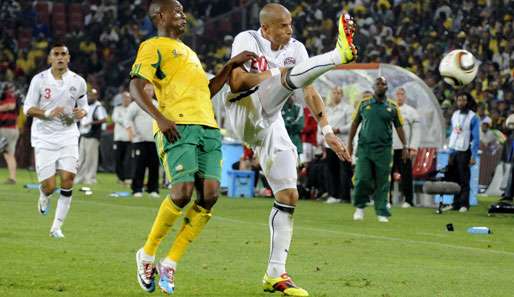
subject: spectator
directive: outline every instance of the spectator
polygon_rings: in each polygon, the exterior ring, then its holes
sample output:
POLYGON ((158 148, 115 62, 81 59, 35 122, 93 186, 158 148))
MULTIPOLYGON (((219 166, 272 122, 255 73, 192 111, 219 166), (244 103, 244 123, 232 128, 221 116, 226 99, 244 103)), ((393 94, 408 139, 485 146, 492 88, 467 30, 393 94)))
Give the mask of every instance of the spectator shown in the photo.
MULTIPOLYGON (((143 192, 144 181, 146 169, 148 169, 147 191, 151 197, 159 198, 159 159, 156 146, 153 135, 153 120, 151 116, 143 110, 136 102, 131 102, 126 113, 125 122, 128 128, 128 136, 132 143, 133 154, 135 170, 133 175, 131 188, 134 197, 143 197, 143 192)), ((150 98, 154 97, 153 85, 147 84, 144 89, 150 98)), ((157 105, 157 100, 154 99, 154 105, 157 105)))
POLYGON ((16 123, 18 112, 13 86, 8 83, 6 84, 0 84, 0 138, 5 137, 7 141, 7 146, 3 154, 5 160, 7 164, 9 176, 3 184, 16 184, 16 169, 17 165, 15 155, 16 144, 19 136, 19 132, 16 123))
POLYGON ((122 103, 114 108, 112 115, 112 120, 114 123, 114 142, 113 147, 115 162, 115 171, 119 182, 125 184, 130 183, 133 175, 130 157, 131 147, 131 142, 128 133, 128 127, 125 121, 128 110, 128 107, 132 100, 131 95, 127 92, 123 92, 122 103))
POLYGON ((303 148, 301 138, 301 132, 304 127, 303 110, 301 106, 295 103, 291 97, 287 101, 282 110, 282 116, 284 120, 286 129, 294 145, 296 146, 298 154, 302 154, 303 148))
POLYGON ((402 144, 396 132, 394 133, 393 142, 393 147, 394 151, 393 158, 393 167, 391 171, 391 183, 390 198, 392 196, 393 184, 395 180, 395 173, 400 173, 400 189, 405 199, 404 203, 400 206, 403 208, 408 208, 413 206, 413 189, 412 164, 416 157, 421 135, 420 126, 420 118, 418 112, 411 106, 406 103, 407 99, 406 92, 404 88, 398 88, 396 92, 396 102, 404 121, 402 126, 405 133, 406 141, 406 145, 409 152, 409 157, 402 161, 402 144))
POLYGON ((252 150, 244 145, 243 150, 244 148, 243 154, 240 159, 240 160, 232 164, 232 170, 253 170, 255 178, 254 179, 254 184, 255 192, 259 195, 265 197, 272 197, 272 192, 270 187, 265 177, 261 172, 259 161, 255 156, 252 150), (263 187, 259 192, 257 188, 259 183, 259 179, 262 183, 263 187))
MULTIPOLYGON (((324 153, 329 174, 327 174, 327 187, 329 196, 326 203, 338 203, 343 201, 349 203, 351 199, 351 182, 353 174, 352 167, 350 162, 340 160, 334 152, 325 145, 324 153)), ((352 120, 353 107, 344 96, 343 90, 339 86, 332 89, 327 111, 329 120, 329 124, 333 129, 334 133, 345 143, 347 143, 352 120)))
POLYGON ((449 140, 449 145, 450 153, 446 175, 447 179, 457 183, 461 186, 461 190, 459 194, 454 195, 453 203, 450 209, 462 212, 467 212, 469 208, 470 185, 470 167, 474 165, 477 159, 480 140, 480 120, 474 111, 475 107, 475 101, 469 93, 464 92, 457 95, 456 102, 458 110, 453 113, 451 120, 452 131, 449 140))
POLYGON ((481 123, 480 136, 480 144, 486 149, 491 152, 497 151, 496 150, 498 146, 499 145, 498 140, 495 134, 491 129, 492 122, 491 118, 486 116, 486 117, 482 119, 481 123))
POLYGON ((317 121, 312 115, 308 107, 303 107, 304 117, 304 127, 300 135, 301 137, 303 149, 302 148, 303 153, 299 156, 302 163, 306 163, 311 161, 314 157, 314 153, 317 146, 317 121))
POLYGON ((107 121, 107 113, 104 107, 98 100, 98 93, 96 89, 92 89, 88 94, 89 113, 80 121, 80 125, 79 158, 79 170, 75 179, 76 184, 81 183, 89 185, 96 184, 96 176, 99 160, 99 149, 102 130, 102 125, 107 121))
POLYGON ((504 145, 503 155, 502 158, 504 162, 509 164, 511 168, 507 167, 510 171, 505 173, 504 179, 506 179, 506 186, 499 202, 504 203, 512 204, 514 195, 514 133, 514 114, 511 114, 507 119, 505 125, 506 128, 509 132, 507 139, 504 145))

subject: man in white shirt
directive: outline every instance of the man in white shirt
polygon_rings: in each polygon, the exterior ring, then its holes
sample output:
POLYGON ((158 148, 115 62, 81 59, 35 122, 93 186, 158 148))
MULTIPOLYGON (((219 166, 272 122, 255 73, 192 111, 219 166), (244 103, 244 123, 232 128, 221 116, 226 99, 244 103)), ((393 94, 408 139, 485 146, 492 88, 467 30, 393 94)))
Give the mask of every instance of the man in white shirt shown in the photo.
POLYGON ((129 104, 131 103, 132 99, 129 92, 126 91, 120 94, 122 98, 119 105, 115 106, 112 115, 112 120, 114 124, 114 133, 113 138, 114 141, 113 148, 115 163, 115 170, 119 183, 128 183, 128 181, 132 179, 132 169, 130 157, 131 145, 125 120, 129 104))
MULTIPOLYGON (((325 149, 324 154, 328 170, 327 182, 329 198, 325 202, 329 204, 342 202, 343 201, 349 203, 351 200, 352 174, 352 162, 340 160, 336 154, 330 149, 325 149)), ((327 112, 329 119, 329 123, 332 127, 334 132, 343 142, 347 143, 352 120, 353 106, 346 102, 342 88, 338 86, 332 89, 329 103, 327 107, 327 112)), ((328 147, 325 143, 325 147, 328 147)))
POLYGON ((261 27, 258 31, 248 30, 237 35, 232 46, 232 57, 244 51, 254 52, 258 58, 242 67, 233 70, 229 81, 230 89, 225 99, 226 116, 232 127, 233 132, 253 149, 257 155, 265 175, 274 193, 275 201, 269 217, 270 241, 270 254, 267 271, 263 280, 263 290, 269 292, 279 291, 289 296, 308 296, 308 292, 296 286, 286 272, 285 265, 292 237, 294 209, 298 200, 296 164, 298 155, 295 147, 287 133, 281 113, 281 109, 289 97, 296 91, 305 95, 305 101, 320 124, 325 140, 341 159, 351 159, 344 145, 335 135, 329 124, 324 104, 320 96, 311 84, 315 79, 339 65, 349 63, 356 58, 357 51, 353 43, 354 28, 353 21, 348 14, 343 13, 339 20, 339 35, 336 49, 323 55, 309 58, 304 45, 292 37, 292 20, 290 12, 280 4, 266 4, 259 14, 261 27))
MULTIPOLYGON (((391 177, 390 196, 392 195, 393 184, 395 179, 393 175, 398 172, 401 177, 400 186, 400 190, 405 199, 404 203, 400 206, 403 208, 408 208, 413 206, 413 188, 412 165, 413 161, 415 161, 420 140, 420 118, 418 112, 411 106, 406 103, 407 98, 405 89, 400 87, 396 91, 396 101, 400 111, 404 119, 403 127, 406 139, 406 146, 409 152, 409 158, 405 160, 402 159, 402 152, 403 146, 395 130, 393 133, 393 147, 394 151, 393 160, 393 164, 391 172, 391 177)), ((390 204, 392 199, 390 198, 390 204)))
POLYGON ((98 91, 94 88, 90 90, 88 98, 89 110, 90 110, 89 114, 80 121, 80 134, 79 148, 80 152, 79 165, 79 169, 74 182, 78 184, 80 183, 89 185, 96 184, 96 175, 98 168, 100 150, 99 150, 102 131, 102 126, 107 120, 107 112, 99 100, 98 102, 98 91))
POLYGON ((45 216, 48 212, 49 199, 56 189, 56 174, 60 174, 60 196, 58 200, 54 219, 50 232, 50 236, 56 238, 64 238, 61 227, 70 207, 72 196, 73 181, 77 171, 78 153, 78 143, 79 133, 76 122, 86 116, 88 111, 86 82, 82 77, 68 69, 70 55, 67 47, 63 44, 55 44, 51 49, 48 58, 51 68, 39 73, 32 80, 24 104, 24 113, 34 118, 31 129, 31 143, 34 148, 35 154, 36 171, 40 185, 40 195, 38 203, 39 212, 45 216))
MULTIPOLYGON (((125 121, 128 131, 128 136, 132 143, 133 158, 135 167, 131 186, 134 197, 142 197, 144 184, 145 173, 148 168, 148 179, 146 185, 146 191, 149 193, 150 197, 159 198, 159 169, 160 163, 155 142, 153 131, 153 118, 147 113, 134 101, 128 107, 125 117, 125 121)), ((154 91, 151 84, 145 85, 144 90, 150 98, 154 98, 154 91)), ((153 99, 154 106, 157 106, 157 101, 153 99)))

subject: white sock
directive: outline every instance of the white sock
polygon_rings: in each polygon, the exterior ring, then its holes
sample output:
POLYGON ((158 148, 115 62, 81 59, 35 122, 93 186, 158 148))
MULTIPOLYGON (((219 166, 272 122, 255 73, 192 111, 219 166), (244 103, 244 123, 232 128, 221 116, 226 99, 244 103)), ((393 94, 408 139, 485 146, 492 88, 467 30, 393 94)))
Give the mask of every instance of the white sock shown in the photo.
POLYGON ((61 194, 58 200, 54 219, 51 229, 51 231, 60 229, 68 213, 71 204, 72 196, 72 189, 61 189, 61 194))
POLYGON ((176 262, 172 260, 168 257, 166 257, 161 263, 162 265, 173 268, 175 270, 176 270, 177 264, 176 262))
POLYGON ((272 278, 276 278, 287 272, 285 267, 293 233, 293 215, 294 207, 275 202, 275 204, 271 211, 269 219, 270 239, 270 256, 267 271, 267 275, 272 278))
POLYGON ((147 262, 151 262, 153 263, 155 259, 155 256, 152 256, 145 253, 143 247, 141 250, 141 257, 143 260, 143 261, 147 262))
POLYGON ((289 74, 287 83, 291 83, 294 85, 288 87, 295 88, 302 88, 311 84, 312 82, 325 73, 333 69, 338 65, 341 64, 341 57, 339 51, 336 49, 332 51, 327 53, 312 57, 301 63, 293 67, 289 74))

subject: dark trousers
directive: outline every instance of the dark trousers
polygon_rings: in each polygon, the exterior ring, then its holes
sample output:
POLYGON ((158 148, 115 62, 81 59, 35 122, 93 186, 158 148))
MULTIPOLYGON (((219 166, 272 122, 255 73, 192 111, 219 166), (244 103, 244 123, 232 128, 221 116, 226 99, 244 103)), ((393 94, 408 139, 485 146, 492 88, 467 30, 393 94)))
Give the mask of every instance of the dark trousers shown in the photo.
POLYGON ((147 192, 159 192, 159 167, 160 165, 158 156, 156 146, 154 142, 140 142, 133 144, 133 152, 135 163, 135 170, 132 183, 132 189, 133 193, 139 192, 143 191, 145 172, 148 167, 147 192))
POLYGON ((469 182, 470 180, 470 164, 471 154, 470 150, 462 152, 457 151, 450 155, 448 165, 446 176, 447 180, 458 183, 461 187, 461 193, 454 195, 453 203, 452 208, 456 210, 462 207, 469 208, 469 204, 470 186, 469 182))
POLYGON ((113 146, 114 157, 115 165, 115 172, 119 180, 122 181, 132 178, 133 174, 132 164, 131 159, 131 142, 125 141, 116 141, 113 146))
POLYGON ((327 166, 326 162, 319 159, 319 158, 315 158, 309 162, 307 166, 307 178, 306 187, 312 190, 316 190, 320 194, 327 192, 327 177, 328 173, 327 166))
POLYGON ((327 186, 329 195, 335 198, 341 199, 350 203, 351 199, 351 191, 353 170, 352 169, 351 163, 345 161, 341 161, 336 154, 330 149, 326 149, 326 161, 328 173, 327 177, 327 186))
POLYGON ((391 179, 390 188, 391 194, 393 190, 394 180, 393 173, 397 172, 401 174, 400 191, 403 195, 405 199, 405 201, 411 205, 413 205, 413 188, 412 165, 412 161, 410 158, 405 161, 402 160, 402 149, 398 150, 394 150, 393 159, 393 166, 391 172, 391 179))

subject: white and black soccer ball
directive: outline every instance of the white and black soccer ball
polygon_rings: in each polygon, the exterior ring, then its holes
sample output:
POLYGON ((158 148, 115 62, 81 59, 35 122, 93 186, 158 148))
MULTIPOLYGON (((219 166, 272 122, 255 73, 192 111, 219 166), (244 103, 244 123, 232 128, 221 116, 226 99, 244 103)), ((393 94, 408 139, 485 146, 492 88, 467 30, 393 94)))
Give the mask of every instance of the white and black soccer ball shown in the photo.
POLYGON ((473 55, 468 51, 461 49, 456 49, 445 55, 441 61, 439 65, 439 70, 440 74, 445 82, 454 88, 460 88, 468 84, 473 81, 477 74, 478 70, 478 62, 473 55))

